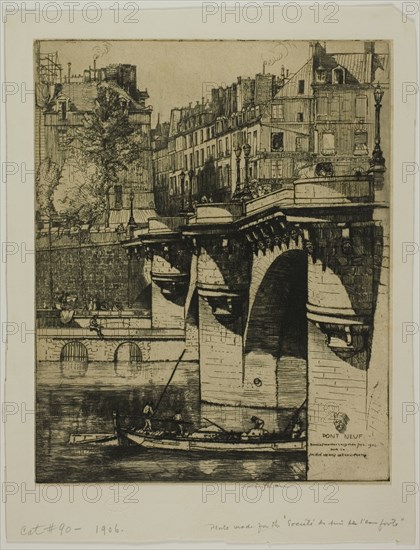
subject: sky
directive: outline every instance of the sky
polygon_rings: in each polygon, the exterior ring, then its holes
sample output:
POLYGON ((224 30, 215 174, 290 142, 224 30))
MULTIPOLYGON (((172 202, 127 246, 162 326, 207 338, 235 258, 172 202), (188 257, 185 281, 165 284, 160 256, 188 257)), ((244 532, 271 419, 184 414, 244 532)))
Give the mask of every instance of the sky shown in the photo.
MULTIPOLYGON (((72 62, 72 74, 80 74, 91 65, 95 56, 98 68, 114 63, 129 63, 137 66, 137 84, 139 89, 147 89, 150 97, 147 103, 153 107, 152 126, 156 123, 158 112, 162 121, 168 121, 171 108, 187 106, 190 102, 194 103, 202 98, 209 99, 212 87, 227 86, 236 81, 238 76, 253 76, 263 71, 263 64, 266 63, 265 72, 280 75, 282 65, 293 74, 309 59, 309 41, 251 41, 247 40, 181 41, 141 41, 75 41, 41 41, 41 53, 58 52, 59 60, 63 68, 63 76, 67 74, 67 63, 72 62)), ((363 41, 326 41, 327 52, 363 52, 363 41)), ((387 52, 387 44, 383 42, 376 42, 376 50, 380 53, 387 52)))

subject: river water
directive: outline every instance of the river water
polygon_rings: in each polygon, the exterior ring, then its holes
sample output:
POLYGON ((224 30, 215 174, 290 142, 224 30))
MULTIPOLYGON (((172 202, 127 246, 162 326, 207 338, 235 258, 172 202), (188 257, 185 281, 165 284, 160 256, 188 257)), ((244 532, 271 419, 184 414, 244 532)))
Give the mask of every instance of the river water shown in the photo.
MULTIPOLYGON (((37 369, 36 475, 37 482, 61 483, 78 482, 169 481, 175 482, 196 481, 267 481, 304 480, 306 476, 306 457, 304 453, 287 453, 270 456, 194 456, 168 451, 146 450, 136 447, 98 447, 84 448, 68 444, 71 433, 112 433, 112 411, 118 408, 122 425, 143 426, 142 410, 146 402, 157 403, 173 371, 175 363, 144 363, 139 367, 121 364, 115 367, 114 363, 91 363, 81 366, 48 362, 39 362, 37 369)), ((208 424, 204 417, 230 430, 249 430, 252 426, 249 418, 255 414, 263 418, 269 430, 282 430, 290 420, 293 410, 272 411, 235 407, 225 407, 201 403, 199 396, 199 372, 197 363, 186 362, 179 365, 155 415, 153 428, 171 429, 171 419, 177 410, 181 411, 190 432, 208 424)))

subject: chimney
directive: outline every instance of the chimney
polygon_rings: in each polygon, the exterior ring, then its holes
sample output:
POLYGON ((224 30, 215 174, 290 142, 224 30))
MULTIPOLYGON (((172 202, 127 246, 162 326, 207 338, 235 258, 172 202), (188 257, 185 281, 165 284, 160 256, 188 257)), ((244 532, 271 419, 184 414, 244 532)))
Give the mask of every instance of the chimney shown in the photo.
POLYGON ((365 41, 364 44, 364 53, 367 54, 374 54, 375 52, 375 42, 371 41, 365 41))
POLYGON ((71 62, 69 62, 67 63, 68 67, 68 83, 70 83, 71 79, 71 66, 72 66, 71 62))
POLYGON ((96 58, 94 58, 93 63, 93 68, 94 72, 93 77, 96 82, 96 74, 97 62, 96 58))
POLYGON ((283 64, 281 67, 281 78, 284 79, 285 77, 285 69, 283 64))

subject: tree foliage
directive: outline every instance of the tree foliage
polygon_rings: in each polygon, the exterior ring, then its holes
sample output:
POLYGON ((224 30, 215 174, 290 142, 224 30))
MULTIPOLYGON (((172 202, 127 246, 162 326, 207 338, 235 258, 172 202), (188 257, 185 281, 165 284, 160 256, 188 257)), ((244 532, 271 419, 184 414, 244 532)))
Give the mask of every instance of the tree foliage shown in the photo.
POLYGON ((60 183, 55 190, 54 195, 54 207, 66 225, 80 228, 84 226, 92 227, 96 223, 100 223, 104 221, 104 216, 106 208, 106 203, 105 199, 99 178, 97 167, 80 156, 76 155, 66 161, 62 171, 60 183))
POLYGON ((120 92, 107 83, 103 83, 98 86, 96 104, 94 110, 84 115, 81 127, 77 129, 68 149, 60 185, 55 194, 55 204, 59 213, 72 225, 76 226, 108 223, 109 211, 109 192, 112 186, 121 181, 129 169, 139 157, 143 136, 135 132, 135 127, 129 122, 128 105, 129 99, 121 96, 120 92))
POLYGON ((139 137, 135 133, 135 128, 129 121, 127 100, 121 97, 118 91, 107 84, 98 85, 98 94, 95 109, 90 113, 85 114, 82 127, 77 131, 73 146, 80 151, 87 161, 96 166, 101 188, 102 194, 106 195, 110 188, 121 179, 121 174, 127 171, 132 163, 139 157, 139 137))
POLYGON ((51 158, 46 158, 41 163, 37 172, 36 185, 36 200, 37 210, 40 215, 50 220, 57 213, 54 205, 54 194, 61 181, 62 170, 58 164, 51 160, 51 158))

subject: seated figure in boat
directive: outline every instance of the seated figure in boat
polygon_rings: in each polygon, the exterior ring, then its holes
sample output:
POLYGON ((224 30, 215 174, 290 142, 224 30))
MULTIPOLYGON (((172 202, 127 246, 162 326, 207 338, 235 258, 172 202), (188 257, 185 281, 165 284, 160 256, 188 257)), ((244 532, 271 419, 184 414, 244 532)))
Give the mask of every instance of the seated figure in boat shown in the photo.
POLYGON ((264 421, 260 418, 256 416, 252 416, 251 418, 251 422, 253 422, 254 426, 250 431, 243 433, 241 438, 246 439, 249 437, 261 437, 265 436, 268 432, 264 428, 264 421))
POLYGON ((299 419, 293 426, 291 434, 291 438, 294 439, 302 439, 306 438, 306 431, 304 428, 303 424, 299 419))

